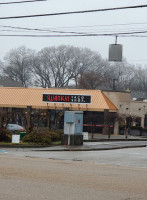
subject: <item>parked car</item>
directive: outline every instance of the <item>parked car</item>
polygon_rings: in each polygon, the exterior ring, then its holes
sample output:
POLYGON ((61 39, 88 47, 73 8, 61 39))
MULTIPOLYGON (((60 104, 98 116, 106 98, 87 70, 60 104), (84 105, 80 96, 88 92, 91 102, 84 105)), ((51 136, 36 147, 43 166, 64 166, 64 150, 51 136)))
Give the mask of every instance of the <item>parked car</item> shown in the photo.
POLYGON ((13 132, 18 131, 25 131, 24 127, 21 126, 16 124, 8 124, 7 128, 8 130, 13 132))

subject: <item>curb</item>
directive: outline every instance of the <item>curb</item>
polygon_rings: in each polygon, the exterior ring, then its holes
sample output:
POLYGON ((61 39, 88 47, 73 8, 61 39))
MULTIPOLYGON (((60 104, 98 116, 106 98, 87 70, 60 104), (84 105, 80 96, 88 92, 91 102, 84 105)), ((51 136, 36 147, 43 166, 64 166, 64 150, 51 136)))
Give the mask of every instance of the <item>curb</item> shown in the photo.
POLYGON ((42 146, 34 146, 36 145, 32 146, 34 145, 30 146, 21 145, 17 145, 13 144, 15 145, 0 145, 0 148, 40 148, 49 147, 53 147, 51 146, 44 146, 46 145, 42 146))
MULTIPOLYGON (((94 151, 111 150, 127 148, 132 148, 147 147, 147 145, 143 145, 139 144, 141 145, 135 145, 131 146, 125 145, 127 146, 120 146, 110 147, 106 148, 108 147, 100 148, 86 148, 82 147, 80 148, 75 146, 74 149, 71 145, 71 148, 67 146, 68 147, 63 146, 63 148, 51 149, 45 149, 39 150, 35 149, 32 151, 94 151)), ((0 145, 0 148, 31 148, 29 149, 34 148, 43 148, 47 147, 50 148, 54 147, 58 147, 58 145, 53 146, 45 145, 34 145, 30 146, 17 144, 11 144, 13 145, 9 144, 11 145, 0 145)), ((125 141, 147 141, 147 139, 143 140, 145 139, 126 139, 128 140, 120 139, 104 139, 100 140, 85 140, 82 142, 108 142, 125 141)))
POLYGON ((122 141, 147 141, 147 139, 143 139, 142 138, 138 139, 95 139, 83 140, 83 142, 109 142, 107 141, 111 142, 114 142, 119 141, 117 142, 122 141))
POLYGON ((67 148, 61 149, 55 149, 41 150, 32 150, 35 151, 46 151, 44 152, 49 151, 55 151, 53 152, 57 151, 59 152, 60 151, 97 151, 112 150, 120 149, 131 148, 140 148, 147 147, 147 145, 136 145, 134 146, 123 146, 119 147, 121 146, 116 147, 102 148, 82 148, 84 149, 80 148, 78 148, 72 149, 74 148, 69 148, 65 149, 67 148))

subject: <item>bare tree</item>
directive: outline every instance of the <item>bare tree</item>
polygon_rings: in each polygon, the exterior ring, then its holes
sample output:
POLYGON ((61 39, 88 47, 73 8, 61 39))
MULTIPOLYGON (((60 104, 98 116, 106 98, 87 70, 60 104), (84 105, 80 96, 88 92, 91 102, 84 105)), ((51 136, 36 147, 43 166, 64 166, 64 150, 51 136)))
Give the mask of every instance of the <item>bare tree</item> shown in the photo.
POLYGON ((93 72, 99 74, 100 77, 104 71, 103 68, 105 68, 104 60, 101 57, 98 52, 91 51, 90 49, 86 48, 75 48, 74 50, 74 54, 75 58, 73 63, 74 74, 74 78, 76 86, 78 86, 79 82, 79 79, 83 80, 83 76, 85 76, 85 74, 93 72))
POLYGON ((79 88, 88 89, 95 89, 102 85, 103 83, 107 81, 107 79, 101 76, 98 72, 91 71, 89 72, 85 72, 82 77, 80 77, 78 81, 80 82, 78 82, 78 86, 79 88))
POLYGON ((1 60, 0 62, 0 77, 1 75, 2 77, 4 64, 1 60))
POLYGON ((110 71, 109 76, 110 84, 111 88, 113 88, 114 80, 116 80, 116 89, 119 90, 124 90, 131 89, 131 86, 132 80, 134 76, 135 70, 134 71, 134 66, 130 64, 124 59, 123 62, 119 63, 114 63, 111 65, 110 66, 110 71))
POLYGON ((134 90, 147 91, 147 70, 146 68, 142 68, 142 66, 141 65, 137 66, 134 70, 134 76, 132 80, 132 82, 131 89, 134 90))
POLYGON ((42 49, 38 54, 38 61, 34 63, 33 69, 39 79, 39 83, 41 83, 41 86, 48 87, 52 86, 55 87, 62 87, 68 85, 69 81, 73 78, 73 63, 72 65, 73 58, 72 47, 62 45, 58 47, 50 47, 42 49))
POLYGON ((13 112, 9 110, 7 109, 9 108, 0 108, 0 128, 7 127, 8 124, 12 116, 13 112))
POLYGON ((128 90, 138 90, 147 91, 147 70, 141 66, 136 67, 128 63, 125 59, 120 63, 114 63, 110 64, 107 60, 103 59, 99 53, 91 50, 87 48, 80 48, 72 46, 61 45, 57 47, 47 47, 38 52, 36 52, 23 46, 16 49, 12 49, 4 58, 4 63, 0 61, 0 75, 9 77, 12 80, 21 82, 25 87, 33 83, 44 88, 49 87, 61 87, 68 86, 70 83, 75 84, 76 87, 94 89, 98 87, 105 89, 128 90))
POLYGON ((31 80, 31 62, 32 62, 31 58, 34 51, 30 49, 28 49, 24 46, 22 46, 16 49, 12 49, 4 58, 5 61, 3 71, 4 75, 8 76, 12 80, 21 82, 25 87, 28 85, 31 80))
POLYGON ((48 88, 52 86, 51 79, 52 79, 51 76, 51 71, 47 63, 46 64, 46 60, 45 60, 41 57, 40 53, 36 53, 38 54, 34 55, 33 60, 32 58, 33 62, 32 67, 32 71, 34 75, 35 79, 35 84, 36 86, 40 86, 44 88, 48 87, 48 88))
POLYGON ((75 82, 76 86, 78 86, 79 77, 81 80, 84 74, 93 71, 101 75, 99 76, 104 76, 105 72, 105 67, 106 63, 105 62, 97 52, 94 52, 89 49, 85 48, 77 48, 77 47, 61 45, 62 46, 56 47, 49 47, 42 49, 34 59, 34 63, 33 68, 36 75, 38 85, 42 86, 43 87, 63 87, 68 85, 70 81, 75 82))

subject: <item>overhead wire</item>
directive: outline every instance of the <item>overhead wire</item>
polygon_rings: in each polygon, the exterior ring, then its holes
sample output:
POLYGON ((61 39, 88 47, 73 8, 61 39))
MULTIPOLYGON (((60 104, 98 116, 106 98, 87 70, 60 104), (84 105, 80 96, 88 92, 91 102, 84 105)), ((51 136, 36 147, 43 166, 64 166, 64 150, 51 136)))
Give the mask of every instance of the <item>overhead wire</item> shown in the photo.
POLYGON ((74 26, 60 27, 56 27, 56 29, 61 28, 65 29, 68 28, 68 29, 73 28, 83 28, 98 27, 105 27, 109 26, 107 27, 111 26, 109 27, 114 26, 121 26, 130 25, 128 26, 133 25, 142 25, 147 24, 147 22, 143 22, 145 23, 128 23, 114 24, 105 24, 91 25, 86 25, 74 26))
POLYGON ((108 8, 100 9, 90 10, 76 11, 62 12, 58 13, 54 13, 40 14, 32 15, 16 16, 4 17, 0 17, 0 20, 13 19, 28 18, 39 17, 54 16, 64 15, 77 14, 91 13, 98 12, 111 11, 129 9, 145 8, 147 7, 147 4, 143 5, 138 5, 132 6, 120 7, 108 8))
MULTIPOLYGON (((8 34, 1 34, 0 36, 6 36, 31 37, 71 37, 84 36, 82 37, 89 36, 119 36, 130 35, 147 33, 146 29, 144 30, 137 29, 135 28, 125 32, 123 27, 123 30, 119 29, 119 30, 110 29, 104 30, 105 29, 99 30, 101 29, 95 30, 96 29, 89 31, 97 31, 97 33, 91 32, 68 31, 64 31, 58 30, 58 28, 51 29, 45 28, 44 29, 36 28, 17 27, 12 26, 0 25, 0 27, 23 30, 28 31, 39 31, 46 33, 50 32, 54 33, 58 33, 61 35, 35 35, 27 34, 29 35, 23 34, 24 35, 8 34)), ((115 8, 111 8, 94 10, 82 11, 78 11, 62 13, 56 13, 46 14, 49 15, 54 15, 67 14, 71 14, 89 12, 107 11, 110 10, 134 8, 145 7, 147 7, 147 5, 139 5, 137 6, 119 7, 115 8)), ((84 26, 79 26, 82 27, 96 27, 113 26, 113 24, 109 25, 102 25, 84 26)), ((141 25, 142 24, 147 24, 145 23, 130 23, 126 24, 115 24, 115 26, 126 25, 132 25, 137 24, 141 25)), ((41 1, 39 0, 29 0, 29 3, 31 1, 41 1)), ((12 32, 12 30, 0 30, 3 31, 7 31, 12 32)), ((21 32, 17 30, 17 31, 15 30, 15 32, 21 32)), ((16 16, 19 17, 25 17, 23 16, 16 16)), ((31 17, 32 15, 29 15, 31 16, 27 16, 27 17, 31 17)), ((139 35, 136 35, 136 37, 139 37, 139 35)), ((39 15, 34 15, 32 16, 37 16, 39 15)), ((25 2, 23 1, 21 1, 21 2, 25 2)), ((26 3, 28 0, 27 1, 25 1, 26 3)), ((45 0, 40 0, 43 1, 45 0)), ((14 18, 16 17, 11 17, 14 18)), ((0 19, 2 19, 1 17, 0 19)))
MULTIPOLYGON (((130 35, 131 36, 135 34, 138 34, 147 33, 147 30, 143 31, 140 31, 136 32, 138 31, 130 32, 114 33, 109 33, 93 34, 69 34, 71 35, 67 34, 63 35, 64 34, 60 35, 40 35, 26 34, 28 35, 24 34, 20 34, 22 35, 16 34, 0 34, 0 38, 2 36, 6 36, 6 37, 10 36, 15 37, 87 37, 102 36, 120 36, 118 37, 128 36, 130 35)), ((133 37, 140 37, 137 35, 135 36, 133 37)))
POLYGON ((123 30, 123 33, 126 32, 128 33, 131 32, 131 35, 133 31, 138 33, 142 32, 146 31, 147 28, 142 28, 144 29, 138 28, 140 29, 136 28, 133 28, 125 30, 124 28, 122 29, 115 29, 115 31, 113 27, 113 29, 105 29, 99 30, 101 29, 95 30, 90 30, 90 32, 85 32, 85 31, 80 32, 74 31, 63 31, 55 29, 55 30, 52 28, 33 28, 19 27, 4 25, 0 25, 0 27, 7 28, 11 28, 8 30, 9 29, 1 30, 0 31, 19 32, 23 32, 24 29, 24 32, 30 32, 34 31, 47 33, 50 32, 54 33, 69 34, 90 34, 107 33, 113 33, 117 31, 117 34, 121 33, 121 35, 123 30), (18 31, 18 30, 22 30, 23 31, 18 31), (96 32, 91 32, 91 31, 95 31, 96 32))
POLYGON ((46 29, 34 28, 35 29, 31 28, 20 27, 6 26, 0 25, 1 27, 5 27, 14 29, 18 29, 30 31, 35 31, 48 32, 63 33, 78 34, 88 34, 83 32, 79 32, 69 31, 71 32, 67 31, 59 31, 48 29, 46 29))
MULTIPOLYGON (((103 33, 89 33, 70 31, 57 31, 57 29, 62 28, 83 28, 102 27, 122 26, 129 25, 140 25, 147 24, 147 23, 123 23, 125 24, 121 24, 97 25, 86 26, 70 27, 58 27, 54 28, 54 30, 43 28, 45 29, 37 29, 21 27, 5 26, 4 25, 3 27, 15 29, 19 29, 27 31, 42 31, 46 33, 47 32, 62 33, 62 35, 39 35, 27 34, 29 35, 24 34, 18 35, 20 34, 0 34, 0 37, 24 37, 68 37, 81 37, 108 36, 130 37, 147 37, 147 35, 135 35, 138 34, 142 34, 147 33, 147 30, 141 31, 137 31, 123 32, 103 33), (64 34, 67 33, 69 34, 64 34)), ((120 7, 114 8, 100 9, 94 10, 78 11, 68 12, 58 13, 54 13, 35 15, 20 16, 4 17, 0 17, 0 19, 12 19, 23 18, 34 17, 53 16, 63 15, 74 14, 79 14, 86 13, 99 12, 108 11, 119 10, 128 9, 143 8, 147 7, 147 5, 139 5, 137 6, 120 7)), ((0 3, 0 5, 5 4, 25 3, 28 3, 40 1, 47 1, 45 0, 28 0, 26 1, 14 2, 10 2, 0 3)), ((0 30, 3 31, 7 31, 11 32, 13 30, 0 30)), ((102 30, 103 32, 110 31, 112 30, 102 30)), ((1 26, 2 28, 2 25, 0 25, 1 26)))
POLYGON ((15 4, 26 3, 30 3, 42 1, 47 1, 45 0, 28 0, 24 1, 20 1, 8 2, 1 2, 0 5, 4 5, 15 4))

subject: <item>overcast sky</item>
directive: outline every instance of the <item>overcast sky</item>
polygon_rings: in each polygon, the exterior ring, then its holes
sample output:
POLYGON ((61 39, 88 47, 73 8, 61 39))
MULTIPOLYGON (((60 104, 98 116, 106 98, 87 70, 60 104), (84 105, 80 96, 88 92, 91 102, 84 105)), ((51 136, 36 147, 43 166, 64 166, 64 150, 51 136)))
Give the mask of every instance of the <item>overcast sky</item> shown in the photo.
MULTIPOLYGON (((49 32, 44 33, 37 31, 26 31, 19 29, 15 29, 5 28, 2 26, 9 26, 36 29, 49 29, 52 31, 75 32, 94 33, 110 33, 138 31, 147 31, 147 8, 139 8, 137 9, 131 9, 114 11, 100 12, 80 14, 66 15, 42 17, 31 18, 15 19, 10 19, 4 20, 0 19, 0 34, 38 34, 40 35, 45 34, 58 35, 61 33, 49 32)), ((147 4, 147 0, 48 0, 43 2, 31 3, 27 3, 8 5, 0 5, 0 17, 15 16, 26 15, 41 14, 74 11, 106 8, 130 6, 145 4, 147 4)), ((18 47, 24 45, 29 48, 34 49, 38 51, 45 47, 53 46, 57 46, 63 44, 67 45, 71 45, 79 47, 87 47, 91 49, 100 53, 103 58, 108 58, 108 52, 109 44, 113 44, 115 41, 115 36, 108 37, 104 36, 98 37, 83 37, 43 38, 12 37, 4 37, 0 36, 0 60, 10 49, 18 47)), ((123 45, 123 55, 129 62, 134 64, 139 63, 143 65, 147 65, 147 37, 143 38, 137 37, 118 37, 118 43, 123 45)), ((20 1, 22 0, 0 0, 0 2, 9 2, 20 1)), ((141 35, 147 35, 145 33, 141 35)))

